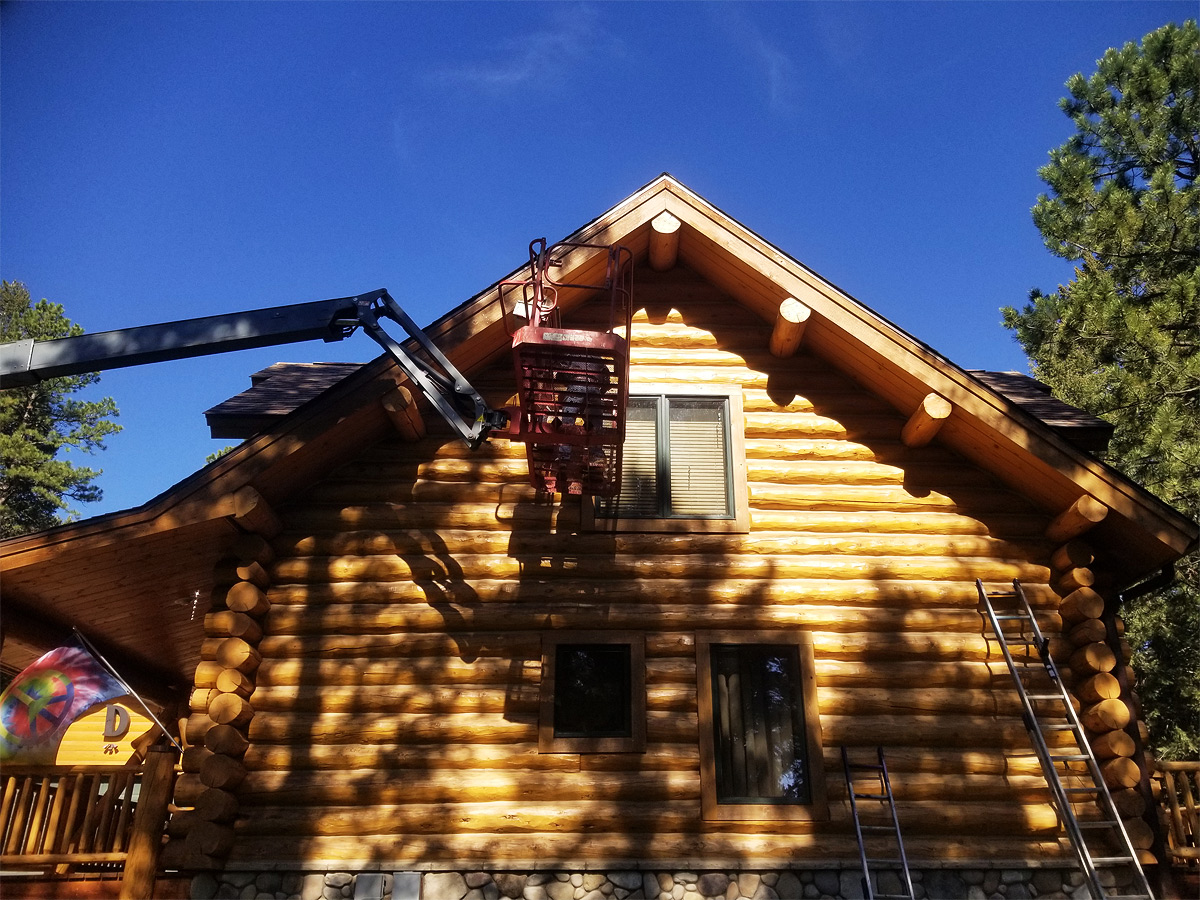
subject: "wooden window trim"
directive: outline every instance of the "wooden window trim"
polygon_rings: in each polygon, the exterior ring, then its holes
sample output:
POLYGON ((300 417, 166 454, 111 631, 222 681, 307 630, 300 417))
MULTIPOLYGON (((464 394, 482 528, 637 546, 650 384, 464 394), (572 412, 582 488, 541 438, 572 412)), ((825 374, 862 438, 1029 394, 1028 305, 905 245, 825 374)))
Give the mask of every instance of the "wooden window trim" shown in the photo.
POLYGON ((697 632, 695 642, 697 664, 701 795, 703 820, 711 822, 781 822, 828 821, 829 815, 823 765, 823 744, 817 702, 812 634, 805 632, 742 631, 697 632), (712 686, 711 649, 712 644, 742 644, 795 645, 798 650, 806 740, 808 771, 811 782, 812 801, 808 804, 752 803, 719 803, 717 799, 712 686))
POLYGON ((539 696, 538 750, 543 753, 644 753, 646 745, 646 694, 645 639, 641 632, 625 631, 561 631, 542 635, 542 669, 539 696), (555 664, 557 647, 561 644, 607 644, 626 645, 630 646, 631 737, 556 737, 554 733, 555 664))
POLYGON ((585 497, 582 507, 581 527, 584 531, 607 532, 729 533, 748 533, 750 524, 745 445, 745 420, 742 388, 735 385, 689 385, 685 383, 665 384, 635 384, 630 387, 630 396, 652 396, 663 395, 673 398, 727 399, 728 405, 730 469, 729 473, 733 515, 728 518, 687 517, 655 518, 611 518, 596 516, 594 499, 585 497))

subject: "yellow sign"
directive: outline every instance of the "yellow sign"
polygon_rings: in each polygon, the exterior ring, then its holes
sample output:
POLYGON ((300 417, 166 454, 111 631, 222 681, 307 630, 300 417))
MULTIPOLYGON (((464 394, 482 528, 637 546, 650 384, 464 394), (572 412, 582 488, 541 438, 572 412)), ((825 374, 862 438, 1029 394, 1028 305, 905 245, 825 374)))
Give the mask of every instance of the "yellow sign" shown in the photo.
POLYGON ((72 723, 63 736, 54 764, 61 766, 107 764, 107 765, 128 763, 134 755, 133 741, 156 726, 137 702, 128 696, 98 706, 72 723))

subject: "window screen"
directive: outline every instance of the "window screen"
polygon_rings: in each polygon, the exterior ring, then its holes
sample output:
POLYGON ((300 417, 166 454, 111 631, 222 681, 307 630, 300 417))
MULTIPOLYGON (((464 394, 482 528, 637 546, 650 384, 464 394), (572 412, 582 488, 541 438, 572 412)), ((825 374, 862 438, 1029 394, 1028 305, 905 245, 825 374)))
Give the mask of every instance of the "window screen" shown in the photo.
POLYGON ((622 456, 622 474, 620 492, 614 500, 598 503, 598 514, 605 517, 634 518, 727 518, 733 516, 730 489, 729 416, 727 399, 658 396, 630 398, 622 456))
POLYGON ((811 803, 812 789, 806 758, 806 742, 798 651, 794 645, 716 644, 711 645, 712 712, 717 803, 811 803))

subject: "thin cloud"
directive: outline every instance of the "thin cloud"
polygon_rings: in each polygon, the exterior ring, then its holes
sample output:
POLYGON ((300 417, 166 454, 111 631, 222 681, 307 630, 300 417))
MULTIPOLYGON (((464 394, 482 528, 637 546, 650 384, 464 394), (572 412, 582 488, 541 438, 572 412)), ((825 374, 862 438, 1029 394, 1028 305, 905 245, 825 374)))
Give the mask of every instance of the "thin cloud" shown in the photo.
POLYGON ((766 104, 771 112, 785 115, 793 112, 798 78, 797 70, 789 55, 782 50, 753 23, 742 10, 731 4, 715 4, 709 8, 715 24, 741 48, 754 70, 764 81, 766 104))
POLYGON ((594 60, 597 51, 614 42, 600 26, 599 18, 593 9, 585 4, 555 7, 543 26, 498 42, 496 59, 472 62, 435 70, 428 75, 433 82, 447 86, 464 87, 493 92, 533 85, 552 88, 568 79, 571 66, 578 62, 594 60))

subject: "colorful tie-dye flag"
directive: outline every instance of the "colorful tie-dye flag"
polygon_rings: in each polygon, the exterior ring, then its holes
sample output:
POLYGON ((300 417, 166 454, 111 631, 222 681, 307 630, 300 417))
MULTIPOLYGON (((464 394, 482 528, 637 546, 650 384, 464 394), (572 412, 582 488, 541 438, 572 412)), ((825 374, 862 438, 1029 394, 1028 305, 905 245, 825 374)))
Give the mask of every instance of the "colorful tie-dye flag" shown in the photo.
POLYGON ((0 762, 30 765, 49 765, 54 763, 61 738, 72 722, 97 705, 128 693, 127 689, 73 638, 72 643, 48 652, 20 673, 0 696, 0 762))

